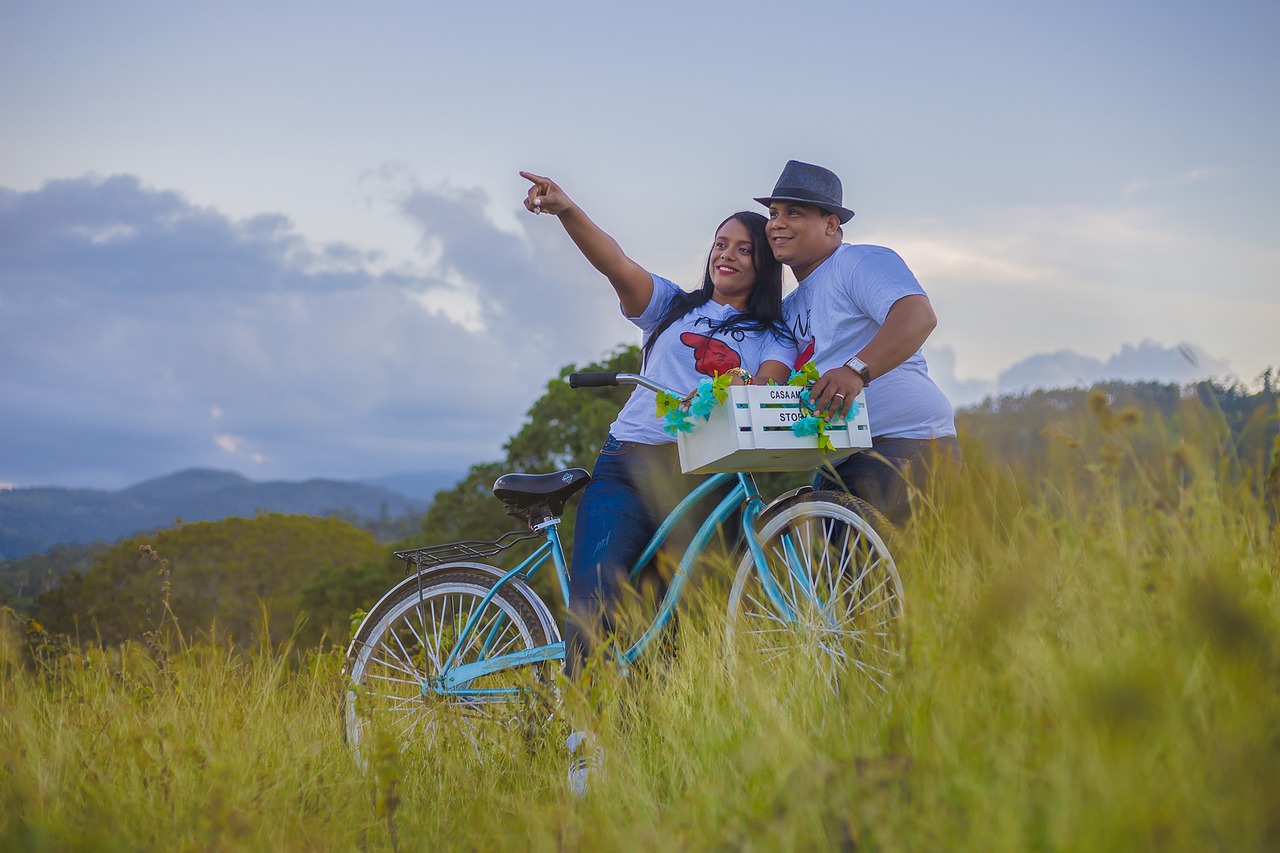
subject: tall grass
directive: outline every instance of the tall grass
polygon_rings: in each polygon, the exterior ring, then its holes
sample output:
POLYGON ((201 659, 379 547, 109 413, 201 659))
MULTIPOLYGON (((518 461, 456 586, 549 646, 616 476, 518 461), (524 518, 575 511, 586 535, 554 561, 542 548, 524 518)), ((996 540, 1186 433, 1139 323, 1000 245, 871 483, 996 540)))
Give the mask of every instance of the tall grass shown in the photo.
POLYGON ((883 695, 831 694, 800 661, 781 671, 737 666, 725 655, 721 625, 698 608, 682 622, 678 653, 624 679, 605 670, 588 696, 567 693, 568 714, 591 714, 604 755, 604 775, 582 801, 566 790, 563 722, 405 753, 384 744, 361 773, 342 744, 339 709, 343 686, 338 652, 303 654, 265 646, 239 652, 212 639, 186 645, 172 631, 153 642, 108 649, 59 647, 32 625, 5 624, 0 649, 0 849, 414 850, 444 849, 1256 850, 1280 847, 1280 540, 1266 496, 1212 458, 1213 441, 1168 437, 1099 406, 1092 420, 1062 433, 1060 448, 1036 473, 1000 471, 969 446, 966 468, 922 502, 915 524, 892 542, 905 585, 910 632, 907 662, 883 695))

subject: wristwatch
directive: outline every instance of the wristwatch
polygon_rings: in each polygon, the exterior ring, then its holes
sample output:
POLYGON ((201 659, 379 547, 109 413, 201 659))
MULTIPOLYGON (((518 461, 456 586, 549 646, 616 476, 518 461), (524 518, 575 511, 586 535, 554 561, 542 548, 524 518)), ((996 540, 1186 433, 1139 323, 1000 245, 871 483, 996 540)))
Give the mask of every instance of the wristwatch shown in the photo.
POLYGON ((869 385, 871 381, 871 373, 868 366, 856 356, 845 362, 845 366, 851 369, 862 379, 864 386, 869 385))

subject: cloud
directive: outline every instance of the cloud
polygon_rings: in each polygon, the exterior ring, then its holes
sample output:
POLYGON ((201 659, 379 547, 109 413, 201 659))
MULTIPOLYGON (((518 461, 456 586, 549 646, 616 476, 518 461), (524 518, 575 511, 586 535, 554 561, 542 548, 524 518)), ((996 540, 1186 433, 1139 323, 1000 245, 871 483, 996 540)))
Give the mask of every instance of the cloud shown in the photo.
POLYGON ((947 346, 926 346, 925 351, 931 377, 957 408, 975 404, 992 395, 1022 393, 1036 389, 1087 387, 1103 380, 1140 381, 1185 384, 1208 378, 1225 378, 1228 373, 1228 362, 1212 356, 1199 346, 1186 343, 1168 347, 1148 339, 1136 345, 1125 345, 1117 352, 1103 359, 1081 354, 1069 349, 1033 355, 1019 361, 1000 373, 994 381, 980 378, 961 379, 956 373, 956 352, 947 346))
POLYGON ((500 231, 484 215, 485 198, 476 190, 415 190, 403 207, 432 249, 415 268, 377 271, 377 257, 346 245, 311 246, 282 215, 235 220, 127 175, 56 180, 30 192, 0 191, 0 481, 115 487, 193 464, 252 469, 255 477, 363 476, 429 468, 458 468, 500 455, 499 447, 560 365, 594 359, 618 340, 617 328, 592 320, 617 308, 609 289, 551 226, 514 233, 500 231))
POLYGON ((1185 343, 1170 347, 1148 340, 1135 345, 1126 345, 1105 360, 1084 356, 1068 350, 1032 356, 1013 365, 998 376, 997 385, 1000 393, 1016 393, 1036 388, 1085 387, 1104 380, 1141 381, 1155 381, 1183 384, 1207 378, 1223 376, 1227 371, 1227 363, 1211 356, 1198 346, 1185 343))

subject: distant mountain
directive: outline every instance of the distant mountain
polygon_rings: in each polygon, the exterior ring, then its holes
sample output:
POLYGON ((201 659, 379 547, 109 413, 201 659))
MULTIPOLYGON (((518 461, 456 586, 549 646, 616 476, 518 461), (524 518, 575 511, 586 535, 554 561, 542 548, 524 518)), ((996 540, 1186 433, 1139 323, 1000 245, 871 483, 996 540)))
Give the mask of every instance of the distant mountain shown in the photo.
POLYGON ((362 483, 322 479, 299 482, 256 482, 232 472, 203 469, 189 469, 113 492, 97 490, 54 488, 19 488, 0 492, 0 558, 14 558, 47 550, 53 545, 67 543, 112 542, 135 533, 167 527, 179 519, 185 521, 216 520, 230 516, 253 517, 259 510, 310 515, 341 515, 368 518, 400 516, 427 508, 428 500, 413 500, 398 491, 362 483))
POLYGON ((375 478, 368 478, 360 482, 384 488, 401 494, 415 500, 430 504, 437 492, 450 488, 466 476, 466 469, 454 471, 433 470, 398 474, 375 478))

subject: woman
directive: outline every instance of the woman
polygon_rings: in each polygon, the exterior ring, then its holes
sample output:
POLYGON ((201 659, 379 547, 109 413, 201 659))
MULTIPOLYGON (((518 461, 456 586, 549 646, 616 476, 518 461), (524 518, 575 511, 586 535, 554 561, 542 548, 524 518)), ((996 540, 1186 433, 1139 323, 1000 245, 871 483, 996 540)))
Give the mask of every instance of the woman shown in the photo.
MULTIPOLYGON (((754 212, 736 212, 717 227, 700 290, 688 293, 667 279, 649 273, 636 263, 549 178, 521 171, 532 184, 523 203, 530 212, 555 215, 584 256, 612 283, 625 316, 643 330, 642 374, 675 391, 691 391, 705 377, 734 373, 734 382, 786 383, 797 354, 796 342, 783 324, 781 308, 781 267, 769 247, 765 233, 766 218, 754 212)), ((612 618, 629 586, 628 573, 665 516, 702 478, 682 475, 675 441, 655 414, 655 392, 637 386, 612 425, 578 509, 570 568, 570 615, 566 632, 566 672, 571 680, 578 680, 585 660, 598 638, 612 627, 612 618)))

